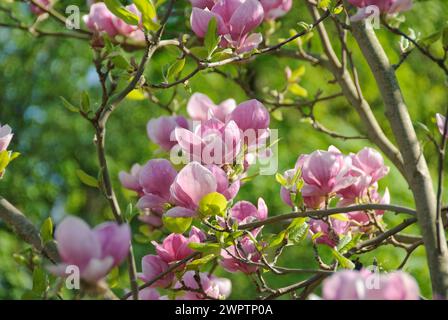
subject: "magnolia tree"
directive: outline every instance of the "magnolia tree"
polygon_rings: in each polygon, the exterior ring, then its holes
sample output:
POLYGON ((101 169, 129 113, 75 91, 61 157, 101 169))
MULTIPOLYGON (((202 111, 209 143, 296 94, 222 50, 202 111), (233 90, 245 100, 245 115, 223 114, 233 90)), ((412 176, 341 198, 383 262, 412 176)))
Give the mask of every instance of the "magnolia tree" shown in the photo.
MULTIPOLYGON (((35 16, 33 25, 27 26, 11 13, 20 1, 11 0, 2 10, 11 14, 1 27, 20 29, 38 36, 70 37, 90 43, 95 68, 101 87, 101 99, 93 103, 86 92, 82 93, 80 105, 62 99, 62 104, 92 125, 98 161, 98 179, 80 171, 80 180, 104 194, 115 219, 92 228, 80 218, 68 216, 53 229, 52 221, 47 218, 39 232, 15 206, 1 197, 0 217, 25 241, 44 257, 45 271, 34 272, 35 281, 42 289, 33 292, 41 298, 61 295, 61 287, 77 290, 76 298, 87 296, 110 299, 225 299, 231 295, 232 281, 214 274, 217 269, 243 274, 252 279, 259 294, 250 298, 271 299, 287 295, 300 299, 420 299, 419 287, 413 277, 401 270, 414 249, 424 245, 434 299, 448 298, 448 256, 446 236, 446 213, 442 203, 445 149, 447 133, 446 110, 436 116, 441 136, 429 136, 439 155, 438 176, 431 176, 395 73, 413 50, 436 66, 447 76, 448 29, 443 30, 429 40, 400 30, 403 18, 413 5, 411 0, 302 0, 310 15, 291 10, 293 0, 191 0, 182 5, 182 12, 175 11, 177 1, 134 0, 126 3, 116 0, 88 1, 89 12, 64 11, 53 0, 28 0, 29 9, 35 16), (129 205, 119 203, 108 167, 105 140, 107 122, 125 98, 137 95, 148 97, 171 114, 148 120, 147 134, 152 143, 160 146, 162 157, 124 169, 118 174, 121 187, 135 192, 135 201, 129 205), (284 173, 277 170, 277 146, 282 143, 276 129, 270 127, 271 116, 276 117, 280 108, 297 108, 315 129, 337 139, 367 139, 376 148, 364 147, 354 153, 347 153, 333 146, 306 154, 298 154, 295 165, 284 173), (249 62, 263 55, 274 55, 323 67, 335 78, 332 82, 341 92, 331 95, 318 94, 313 100, 306 100, 306 90, 298 84, 304 69, 286 68, 284 90, 267 89, 262 97, 253 92, 243 72, 249 62), (216 104, 205 93, 191 92, 185 111, 171 107, 177 90, 167 105, 159 102, 154 93, 189 84, 189 80, 203 72, 214 72, 240 86, 248 99, 237 104, 229 90, 227 99, 216 104), (356 112, 365 131, 365 136, 346 136, 328 129, 318 122, 313 112, 315 104, 342 96, 356 112), (363 92, 352 53, 358 47, 376 81, 392 134, 386 135, 363 92), (248 171, 254 168, 265 179, 276 181, 286 214, 268 212, 270 206, 260 194, 256 204, 238 197, 239 190, 252 182, 248 171), (406 250, 406 258, 397 270, 379 270, 376 264, 360 266, 356 257, 387 244, 406 250), (415 209, 394 205, 389 192, 395 185, 380 189, 378 182, 395 169, 404 177, 414 198, 415 209), (303 245, 307 241, 313 244, 308 256, 317 263, 314 269, 289 268, 278 263, 286 247, 303 245), (163 71, 163 81, 155 84, 144 77, 155 51, 171 46, 178 55, 163 71), (400 37, 400 63, 392 65, 376 35, 376 28, 383 28, 400 37), (146 247, 147 254, 137 260, 134 256, 132 229, 139 229, 147 236, 160 231, 163 236, 146 247), (120 297, 110 286, 111 273, 122 264, 127 264, 129 280, 120 297), (304 274, 306 279, 281 288, 264 279, 267 275, 304 274), (298 25, 288 38, 273 38, 285 15, 295 15, 298 25), (165 27, 172 19, 185 19, 189 27, 187 34, 168 34, 165 27), (382 220, 384 215, 400 215, 401 223, 389 225, 382 220), (418 225, 421 235, 411 236, 401 232, 410 225, 418 225), (264 227, 273 223, 282 227, 279 233, 267 233, 264 227), (430 46, 442 40, 443 54, 434 53, 430 46), (320 255, 321 247, 328 247, 332 253, 331 260, 320 255), (236 65, 236 73, 227 73, 227 65, 236 65), (52 30, 40 26, 53 20, 52 30), (383 154, 394 167, 385 166, 383 154)), ((13 137, 12 129, 6 124, 0 128, 0 173, 4 175, 7 165, 19 155, 7 149, 13 137)), ((13 163, 6 174, 14 175, 13 163)))

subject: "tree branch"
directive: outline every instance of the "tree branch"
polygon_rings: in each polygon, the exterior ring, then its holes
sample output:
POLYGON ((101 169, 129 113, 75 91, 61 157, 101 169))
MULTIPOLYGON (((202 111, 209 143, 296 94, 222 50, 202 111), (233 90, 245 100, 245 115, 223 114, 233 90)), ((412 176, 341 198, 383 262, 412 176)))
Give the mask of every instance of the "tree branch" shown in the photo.
POLYGON ((0 218, 24 241, 31 245, 51 261, 56 264, 59 260, 59 257, 57 249, 54 242, 43 243, 39 231, 26 217, 22 212, 2 197, 0 195, 0 218))
POLYGON ((376 204, 364 204, 360 205, 338 208, 334 208, 323 210, 317 210, 301 212, 294 212, 286 214, 279 215, 271 217, 265 220, 253 222, 239 226, 239 230, 249 230, 257 228, 265 225, 269 225, 278 222, 292 219, 301 217, 323 218, 335 214, 346 213, 359 211, 376 210, 385 210, 394 212, 407 214, 412 216, 416 216, 415 210, 406 207, 402 207, 394 205, 376 204))

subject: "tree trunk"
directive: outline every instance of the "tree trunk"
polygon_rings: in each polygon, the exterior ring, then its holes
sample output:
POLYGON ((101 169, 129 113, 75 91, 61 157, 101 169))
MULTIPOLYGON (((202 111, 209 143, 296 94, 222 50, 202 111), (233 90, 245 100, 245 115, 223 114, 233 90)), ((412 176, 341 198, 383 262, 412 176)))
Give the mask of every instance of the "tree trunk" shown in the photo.
POLYGON ((420 226, 426 251, 429 266, 434 298, 448 298, 448 253, 445 235, 442 223, 436 224, 436 199, 431 178, 423 152, 419 143, 399 85, 395 75, 395 71, 391 65, 386 54, 372 29, 367 29, 364 22, 352 23, 352 32, 374 76, 384 102, 387 117, 403 158, 405 177, 413 193, 417 212, 418 222, 420 226), (440 244, 437 244, 437 228, 440 228, 440 244))

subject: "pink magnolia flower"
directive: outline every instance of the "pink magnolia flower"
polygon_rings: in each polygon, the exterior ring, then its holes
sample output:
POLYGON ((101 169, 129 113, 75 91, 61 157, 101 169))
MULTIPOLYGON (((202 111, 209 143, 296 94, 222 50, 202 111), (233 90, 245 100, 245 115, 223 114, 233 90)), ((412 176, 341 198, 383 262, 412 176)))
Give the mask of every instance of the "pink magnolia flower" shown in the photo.
POLYGON ((245 159, 249 165, 253 163, 251 159, 252 155, 256 153, 260 156, 269 156, 269 149, 262 151, 270 134, 269 130, 270 116, 268 111, 263 104, 258 101, 259 100, 252 99, 239 104, 231 114, 229 119, 234 120, 241 132, 241 137, 242 143, 248 147, 248 153, 245 159))
MULTIPOLYGON (((285 186, 281 186, 280 192, 280 196, 283 202, 287 205, 294 208, 294 204, 292 203, 291 194, 297 192, 297 190, 296 185, 288 187, 285 186)), ((286 171, 285 172, 283 176, 289 183, 292 180, 296 173, 296 169, 290 169, 286 171)))
MULTIPOLYGON (((131 38, 137 41, 143 41, 145 40, 144 33, 140 28, 139 26, 131 25, 128 24, 116 16, 113 20, 113 24, 117 30, 118 34, 131 38)), ((126 9, 131 12, 135 14, 141 18, 141 14, 138 10, 136 6, 133 4, 126 6, 126 9)))
POLYGON ((265 15, 265 19, 269 20, 273 20, 286 14, 291 9, 292 5, 292 0, 260 0, 260 2, 263 7, 265 15))
MULTIPOLYGON (((36 15, 40 15, 45 13, 47 11, 45 11, 38 6, 32 3, 30 5, 30 11, 36 15)), ((50 9, 52 5, 52 1, 50 0, 37 0, 36 2, 43 6, 44 8, 49 9, 50 9)))
POLYGON ((228 99, 224 101, 217 105, 206 95, 201 93, 194 93, 189 100, 187 106, 187 111, 189 115, 193 120, 200 121, 205 121, 214 118, 226 123, 230 114, 236 107, 236 103, 234 99, 228 99))
POLYGON ((191 300, 214 299, 219 299, 226 298, 230 295, 231 289, 231 284, 230 280, 223 278, 217 278, 213 276, 210 276, 206 273, 198 273, 197 275, 195 271, 187 271, 182 277, 182 279, 175 284, 174 287, 176 289, 185 289, 186 293, 182 296, 177 299, 182 300, 191 300), (195 292, 200 289, 203 292, 195 292), (191 289, 190 291, 187 289, 191 289))
POLYGON ((240 132, 234 121, 224 123, 216 119, 211 119, 201 123, 193 132, 185 129, 179 128, 175 129, 175 135, 180 147, 192 160, 201 162, 207 164, 218 164, 220 165, 233 162, 240 150, 240 132))
POLYGON ((401 12, 410 10, 412 7, 412 0, 349 0, 347 1, 358 8, 358 12, 350 19, 353 21, 358 21, 366 18, 373 14, 375 11, 371 9, 371 6, 376 6, 381 13, 388 14, 395 14, 401 12))
POLYGON ((176 139, 184 153, 193 161, 197 161, 206 164, 215 164, 220 165, 232 163, 241 150, 240 137, 240 131, 235 122, 231 121, 226 124, 217 119, 210 119, 201 123, 193 132, 186 129, 180 128, 175 128, 175 135, 176 139))
POLYGON ((220 277, 216 277, 212 275, 213 276, 210 276, 211 281, 218 286, 220 297, 228 298, 230 296, 232 289, 232 283, 229 279, 220 277))
POLYGON ((321 196, 318 195, 314 196, 304 196, 302 197, 306 208, 311 209, 317 210, 319 209, 323 209, 325 204, 326 197, 325 196, 321 196))
MULTIPOLYGON (((380 195, 376 188, 369 191, 368 198, 363 202, 367 203, 390 204, 390 194, 388 189, 386 188, 383 196, 380 195)), ((355 221, 360 224, 364 224, 370 221, 369 217, 367 213, 363 211, 357 211, 353 212, 347 213, 351 220, 355 221)), ((356 203, 350 203, 350 200, 342 199, 338 205, 342 207, 348 206, 353 205, 356 203)), ((376 216, 380 216, 384 214, 384 210, 375 210, 374 212, 376 216)))
POLYGON ((147 125, 147 133, 150 140, 155 143, 159 145, 163 150, 167 151, 171 150, 172 147, 177 144, 174 134, 174 130, 179 127, 187 129, 189 126, 187 121, 184 117, 180 116, 162 116, 155 119, 150 120, 147 125))
POLYGON ((190 4, 191 3, 193 7, 197 7, 198 8, 203 9, 207 8, 210 9, 214 6, 216 1, 214 0, 190 0, 190 4))
POLYGON ((363 199, 367 195, 368 189, 372 184, 372 178, 366 175, 363 175, 356 177, 355 176, 352 184, 346 188, 342 189, 337 192, 344 200, 349 202, 354 203, 359 199, 363 199))
POLYGON ((125 258, 129 250, 131 234, 129 226, 125 224, 119 225, 113 222, 107 222, 100 225, 92 230, 85 222, 78 218, 74 217, 67 217, 56 228, 55 235, 58 251, 62 261, 59 265, 48 267, 49 271, 60 276, 66 276, 67 267, 74 265, 79 268, 81 278, 88 282, 94 283, 104 278, 107 274, 114 266, 118 266, 125 258))
POLYGON ((268 111, 264 105, 257 100, 253 99, 244 102, 238 105, 235 110, 231 113, 230 119, 236 122, 239 128, 243 131, 250 130, 263 130, 268 129, 270 121, 270 116, 268 111))
POLYGON ((367 270, 356 271, 352 270, 345 270, 336 273, 323 282, 323 298, 327 300, 419 300, 419 289, 415 279, 408 274, 401 271, 398 271, 387 274, 372 273, 367 270))
MULTIPOLYGON (((139 300, 145 301, 154 300, 160 300, 161 297, 159 293, 156 289, 148 287, 141 290, 140 289, 138 294, 139 300)), ((131 296, 127 299, 130 300, 132 299, 132 296, 131 296)))
POLYGON ((321 233, 321 235, 315 239, 316 243, 325 244, 331 247, 333 247, 337 245, 339 241, 340 236, 345 234, 349 231, 350 223, 349 221, 343 221, 339 219, 330 218, 328 222, 322 220, 312 219, 309 220, 310 230, 311 234, 321 233), (330 229, 329 223, 332 225, 330 229))
POLYGON ((100 32, 105 32, 112 37, 117 36, 118 32, 114 24, 115 16, 109 11, 107 7, 102 1, 98 3, 94 3, 90 8, 89 14, 84 16, 83 19, 89 29, 93 32, 102 33, 100 32))
POLYGON ((158 244, 158 243, 154 241, 151 243, 155 246, 157 254, 163 261, 169 263, 181 260, 192 254, 193 250, 188 247, 189 243, 199 243, 203 237, 197 233, 197 229, 189 236, 191 237, 187 238, 181 234, 177 234, 173 233, 171 234, 163 240, 162 244, 158 244))
POLYGON ((247 52, 257 47, 262 42, 262 37, 260 33, 250 34, 256 27, 260 25, 264 17, 263 7, 258 0, 220 0, 209 10, 208 8, 202 9, 196 7, 192 9, 191 22, 192 29, 199 38, 204 38, 207 31, 209 22, 212 18, 216 18, 218 34, 222 36, 221 47, 234 47, 238 53, 247 52))
POLYGON ((363 175, 370 177, 370 183, 372 184, 376 182, 388 174, 389 170, 389 167, 385 166, 383 158, 379 152, 371 148, 365 147, 355 155, 351 155, 352 165, 352 175, 356 176, 363 175))
POLYGON ((243 262, 238 259, 240 256, 252 262, 257 263, 260 261, 260 254, 251 239, 245 236, 240 242, 238 247, 232 246, 221 250, 221 266, 229 272, 235 272, 240 271, 247 274, 254 273, 258 268, 258 266, 249 264, 243 262))
POLYGON ((207 236, 203 231, 198 228, 194 226, 193 226, 190 231, 189 235, 189 239, 193 239, 193 237, 197 237, 196 238, 195 242, 203 242, 206 240, 207 236), (199 241, 196 241, 197 240, 199 241))
POLYGON ((265 202, 262 198, 258 198, 258 208, 251 203, 247 201, 239 201, 231 208, 230 213, 231 218, 235 219, 240 225, 248 223, 255 221, 261 221, 267 219, 268 215, 268 209, 265 202))
POLYGON ((8 147, 13 137, 13 135, 11 127, 8 125, 3 125, 3 127, 0 123, 0 152, 6 150, 7 150, 8 147))
MULTIPOLYGON (((162 259, 156 255, 147 255, 142 258, 142 273, 138 275, 141 280, 147 282, 151 281, 157 277, 164 272, 168 271, 169 265, 162 259)), ((150 287, 154 288, 156 287, 160 287, 164 288, 169 287, 172 283, 175 274, 171 272, 166 275, 152 284, 150 287)))
POLYGON ((208 194, 217 191, 217 182, 215 177, 211 171, 197 162, 191 162, 184 167, 178 174, 170 189, 172 198, 173 198, 175 204, 179 206, 179 207, 171 209, 166 214, 170 213, 169 216, 183 216, 188 215, 193 216, 198 206, 201 199, 208 194))
POLYGON ((142 167, 138 164, 134 164, 131 169, 130 173, 128 173, 124 171, 120 171, 119 174, 119 178, 120 182, 124 188, 134 191, 141 195, 143 194, 143 189, 140 184, 139 181, 139 177, 141 170, 142 167))
POLYGON ((150 194, 158 196, 168 201, 170 198, 170 188, 175 179, 177 175, 177 172, 169 161, 165 159, 152 159, 147 162, 140 172, 139 179, 139 183, 143 189, 144 194, 150 194))
POLYGON ((206 167, 211 171, 215 178, 217 183, 217 192, 225 196, 228 201, 233 200, 236 196, 240 188, 240 181, 238 180, 231 182, 228 177, 225 171, 216 165, 210 165, 206 167))
MULTIPOLYGON (((103 2, 93 3, 91 7, 88 15, 83 16, 84 21, 89 30, 95 33, 107 33, 111 37, 115 37, 116 35, 120 35, 139 41, 144 41, 144 36, 143 31, 137 26, 128 25, 119 18, 112 14, 103 2)), ((126 7, 126 9, 140 16, 140 14, 133 4, 126 7)))
POLYGON ((152 159, 147 162, 145 166, 141 168, 138 177, 143 196, 137 201, 137 206, 144 214, 139 216, 140 220, 155 228, 162 226, 162 220, 161 216, 165 209, 166 204, 171 203, 171 197, 170 188, 177 174, 176 171, 168 160, 162 159, 152 159))
MULTIPOLYGON (((444 131, 445 123, 446 118, 441 114, 439 113, 436 114, 436 119, 438 128, 441 135, 443 135, 444 131)), ((447 132, 446 136, 448 136, 448 129, 447 132)))
POLYGON ((336 192, 349 186, 353 183, 354 178, 349 175, 351 167, 351 159, 346 157, 335 148, 330 147, 328 151, 324 151, 318 150, 301 159, 303 163, 302 168, 302 177, 305 183, 302 189, 302 195, 305 197, 327 197, 336 193, 336 192))

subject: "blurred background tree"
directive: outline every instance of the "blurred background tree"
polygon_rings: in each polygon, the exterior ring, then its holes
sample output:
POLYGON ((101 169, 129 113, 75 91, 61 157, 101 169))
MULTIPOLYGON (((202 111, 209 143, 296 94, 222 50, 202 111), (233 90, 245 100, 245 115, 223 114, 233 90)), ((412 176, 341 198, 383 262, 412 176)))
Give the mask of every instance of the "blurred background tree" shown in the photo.
MULTIPOLYGON (((0 27, 0 122, 9 124, 16 133, 10 148, 23 154, 8 169, 0 184, 0 194, 21 209, 38 227, 49 215, 57 223, 67 214, 80 216, 94 225, 112 216, 110 210, 99 190, 84 186, 75 173, 79 168, 92 175, 97 176, 97 162, 93 140, 94 131, 84 119, 63 107, 60 96, 74 103, 78 101, 82 91, 87 90, 95 103, 100 96, 100 85, 92 62, 93 54, 87 41, 54 37, 36 37, 24 31, 0 27)), ((111 172, 122 209, 136 200, 134 196, 120 187, 117 177, 119 170, 129 170, 133 163, 144 163, 151 158, 166 157, 146 136, 146 124, 149 119, 168 113, 149 99, 139 100, 127 99, 113 115, 108 124, 107 151, 111 172)), ((415 50, 399 69, 397 74, 415 124, 422 123, 435 133, 434 113, 445 110, 447 102, 446 80, 440 70, 415 50)), ((299 84, 309 93, 304 99, 312 99, 320 89, 326 95, 339 92, 337 85, 331 84, 332 76, 322 68, 274 55, 264 55, 251 62, 219 69, 229 73, 241 72, 240 77, 258 97, 264 97, 272 90, 281 90, 285 85, 284 69, 287 65, 294 69, 304 66, 305 72, 299 84)), ((284 108, 273 117, 271 128, 279 129, 279 172, 291 168, 300 154, 335 145, 345 153, 358 151, 367 144, 364 140, 338 140, 317 131, 294 108, 284 108)), ((32 287, 32 276, 25 266, 13 259, 28 249, 0 220, 0 299, 19 299, 32 287)), ((203 72, 190 80, 187 86, 152 92, 162 103, 169 102, 174 90, 178 93, 169 106, 180 114, 185 114, 185 105, 192 92, 207 93, 216 103, 231 97, 240 102, 249 99, 238 84, 214 72, 203 72)), ((401 26, 402 31, 410 28, 425 37, 441 29, 448 22, 448 2, 444 0, 415 1, 414 8, 405 14, 406 20, 401 26)), ((364 128, 350 105, 343 97, 317 104, 315 111, 317 119, 330 129, 349 135, 364 135, 364 128)), ((250 183, 243 186, 236 200, 248 200, 254 203, 259 196, 267 201, 270 215, 285 213, 289 210, 280 200, 279 187, 274 176, 258 176, 250 183)), ((385 123, 384 109, 374 81, 354 42, 350 41, 366 98, 381 122, 387 134, 390 130, 385 123)), ((268 40, 274 43, 280 38, 289 36, 289 30, 296 29, 299 21, 312 21, 302 1, 294 1, 294 7, 287 15, 276 22, 282 25, 268 40)), ((412 196, 399 172, 394 167, 380 187, 383 192, 386 186, 390 189, 392 203, 413 207, 412 196)), ((370 266, 375 258, 384 270, 396 269, 405 255, 405 251, 388 246, 384 246, 362 257, 361 262, 370 266)), ((316 267, 310 240, 298 247, 287 248, 280 264, 292 267, 316 267)), ((404 268, 416 278, 425 297, 430 297, 430 285, 423 247, 419 247, 404 268)), ((176 1, 174 17, 170 20, 165 37, 175 36, 179 33, 190 33, 188 24, 191 6, 187 0, 176 1)), ((177 57, 176 50, 165 49, 157 52, 144 75, 155 82, 160 82, 162 69, 177 57)), ((219 273, 232 279, 234 289, 231 298, 244 299, 255 296, 255 288, 248 277, 219 270, 219 273)), ((399 38, 381 27, 377 32, 392 62, 399 61, 399 38)), ((22 2, 6 3, 21 20, 31 24, 35 18, 29 11, 28 4, 22 2)), ((85 0, 60 0, 54 7, 62 13, 69 4, 79 5, 82 13, 89 12, 85 0)), ((426 143, 425 152, 434 176, 437 168, 437 156, 432 144, 426 143)), ((152 244, 135 242, 138 269, 143 255, 153 251, 152 244)), ((276 276, 275 283, 277 287, 301 280, 302 275, 276 276)), ((385 221, 391 224, 399 221, 391 214, 386 214, 385 221)), ((127 283, 127 272, 121 269, 121 287, 127 283)), ((42 25, 49 28, 61 28, 50 21, 44 21, 42 25)), ((318 41, 308 40, 312 49, 319 50, 318 41)), ((141 223, 134 219, 133 228, 136 234, 141 223)), ((8 21, 7 15, 0 11, 0 22, 8 21)), ((281 230, 282 224, 269 227, 273 232, 281 230)), ((427 139, 424 130, 418 130, 421 140, 427 139)), ((442 45, 434 44, 433 49, 436 54, 442 45)), ((141 52, 127 53, 139 59, 141 52)), ((418 233, 414 226, 406 231, 418 233)), ((330 22, 326 26, 334 32, 330 22)), ((194 66, 187 65, 186 72, 194 66)))

